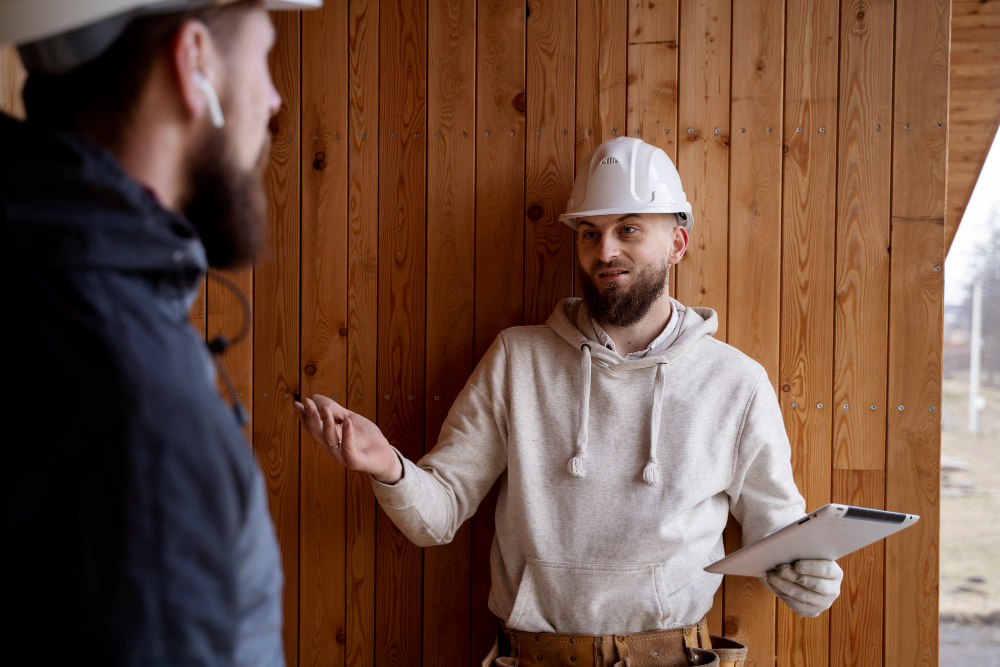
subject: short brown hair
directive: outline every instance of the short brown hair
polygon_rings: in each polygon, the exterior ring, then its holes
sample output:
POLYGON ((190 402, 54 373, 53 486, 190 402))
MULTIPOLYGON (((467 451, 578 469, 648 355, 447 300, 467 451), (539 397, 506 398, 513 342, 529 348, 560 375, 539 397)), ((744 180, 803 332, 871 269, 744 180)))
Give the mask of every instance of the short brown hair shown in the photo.
POLYGON ((204 22, 223 46, 231 35, 240 11, 262 6, 261 0, 243 0, 226 6, 138 18, 132 21, 118 39, 97 58, 67 73, 61 74, 30 73, 22 93, 29 123, 51 130, 83 133, 107 147, 116 147, 119 143, 151 74, 156 57, 168 45, 184 22, 194 19, 204 22))

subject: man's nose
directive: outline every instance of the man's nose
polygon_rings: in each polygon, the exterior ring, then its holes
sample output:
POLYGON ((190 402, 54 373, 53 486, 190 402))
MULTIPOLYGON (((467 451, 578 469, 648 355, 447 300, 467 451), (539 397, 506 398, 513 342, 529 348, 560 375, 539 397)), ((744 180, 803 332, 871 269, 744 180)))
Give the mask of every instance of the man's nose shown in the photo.
POLYGON ((607 236, 605 236, 602 240, 598 249, 597 258, 604 262, 610 262, 619 257, 620 253, 620 249, 614 239, 607 236))

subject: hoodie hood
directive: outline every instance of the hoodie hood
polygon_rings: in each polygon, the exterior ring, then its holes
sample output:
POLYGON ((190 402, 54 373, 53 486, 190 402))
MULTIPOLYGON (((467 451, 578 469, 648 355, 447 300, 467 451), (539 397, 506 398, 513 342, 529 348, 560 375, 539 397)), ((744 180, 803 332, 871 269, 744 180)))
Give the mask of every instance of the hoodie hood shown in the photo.
POLYGON ((688 308, 671 298, 671 303, 678 313, 677 332, 643 359, 627 361, 601 344, 594 329, 591 316, 583 300, 578 298, 567 298, 560 302, 546 323, 568 343, 580 352, 580 397, 575 454, 567 463, 567 471, 575 477, 584 477, 586 473, 585 463, 589 439, 588 426, 589 421, 592 369, 594 363, 605 369, 613 366, 619 371, 636 371, 656 367, 652 388, 653 398, 650 419, 649 456, 642 475, 644 482, 652 486, 659 484, 660 472, 657 451, 667 365, 684 355, 702 337, 714 335, 719 326, 716 311, 706 308, 688 308))
POLYGON ((4 260, 22 270, 102 269, 153 274, 189 291, 198 285, 207 268, 205 252, 195 227, 182 216, 163 207, 153 193, 128 176, 111 153, 73 134, 44 131, 0 113, 0 221, 5 239, 4 260))

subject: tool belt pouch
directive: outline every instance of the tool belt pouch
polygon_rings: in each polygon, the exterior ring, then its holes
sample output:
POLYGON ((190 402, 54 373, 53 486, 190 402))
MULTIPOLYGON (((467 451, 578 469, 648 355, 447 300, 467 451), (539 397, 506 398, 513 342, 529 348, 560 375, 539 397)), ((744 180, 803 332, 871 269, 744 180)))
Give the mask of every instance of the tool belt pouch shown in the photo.
POLYGON ((741 643, 731 639, 715 635, 710 635, 711 647, 711 651, 718 656, 718 667, 744 667, 748 654, 748 648, 741 643))

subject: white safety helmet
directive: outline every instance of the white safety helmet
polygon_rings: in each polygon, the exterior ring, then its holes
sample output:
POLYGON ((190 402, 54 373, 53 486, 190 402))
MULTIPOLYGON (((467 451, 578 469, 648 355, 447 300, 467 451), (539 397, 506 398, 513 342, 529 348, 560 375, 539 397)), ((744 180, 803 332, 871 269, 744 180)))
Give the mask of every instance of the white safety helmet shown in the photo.
MULTIPOLYGON (((130 21, 139 16, 176 12, 230 4, 238 0, 0 0, 0 46, 11 44, 17 45, 25 68, 30 72, 49 74, 65 73, 99 56, 122 34, 130 21)), ((322 6, 322 0, 265 0, 265 7, 276 10, 313 8, 322 6)))
POLYGON ((576 230, 578 218, 587 216, 634 213, 675 213, 679 223, 690 233, 693 226, 692 208, 684 193, 679 175, 673 163, 662 149, 635 138, 622 137, 603 142, 590 157, 581 163, 566 211, 559 218, 576 230))

